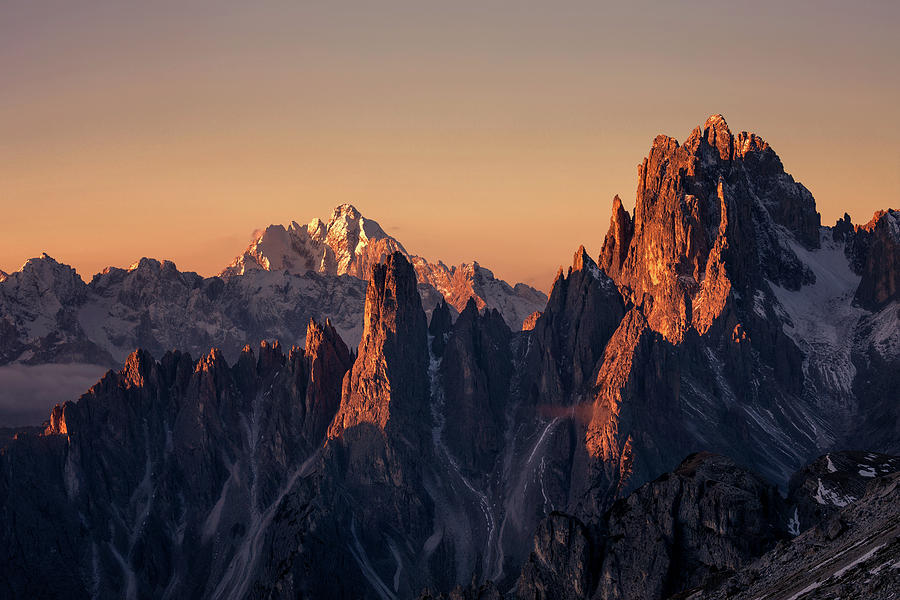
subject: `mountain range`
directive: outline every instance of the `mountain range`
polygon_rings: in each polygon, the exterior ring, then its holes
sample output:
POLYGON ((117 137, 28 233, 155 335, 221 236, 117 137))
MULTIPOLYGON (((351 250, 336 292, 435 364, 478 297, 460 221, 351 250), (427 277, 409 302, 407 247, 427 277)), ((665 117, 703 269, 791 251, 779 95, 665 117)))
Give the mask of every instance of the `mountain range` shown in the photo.
POLYGON ((73 270, 44 256, 0 282, 0 358, 37 364, 76 359, 125 365, 104 375, 85 395, 54 407, 43 432, 22 431, 0 451, 0 590, 10 597, 243 598, 727 598, 897 597, 900 424, 900 211, 880 211, 868 224, 822 226, 812 194, 786 172, 774 150, 755 133, 732 133, 722 115, 713 115, 682 142, 658 135, 640 166, 633 214, 615 197, 603 248, 595 259, 581 246, 544 300, 537 290, 503 283, 475 263, 452 268, 409 255, 399 243, 349 205, 338 207, 329 223, 269 227, 217 277, 204 279, 147 258, 130 270, 109 269, 85 285, 73 270))
MULTIPOLYGON (((518 330, 529 315, 543 308, 547 295, 524 284, 509 285, 475 262, 450 267, 407 254, 402 245, 350 205, 337 206, 328 224, 316 219, 304 228, 294 223, 287 229, 280 225, 269 226, 218 276, 205 278, 191 272, 180 272, 173 262, 143 258, 126 269, 109 267, 85 283, 75 270, 45 254, 26 262, 20 270, 0 278, 0 372, 4 365, 30 366, 71 363, 100 366, 86 372, 102 372, 102 368, 120 368, 131 351, 139 347, 158 355, 175 348, 197 354, 217 346, 229 360, 236 360, 245 344, 278 340, 287 345, 302 344, 309 319, 330 320, 347 343, 355 346, 360 340, 366 283, 372 267, 395 250, 404 254, 415 266, 425 310, 429 315, 438 302, 446 301, 455 315, 473 298, 479 308, 496 308, 510 327, 518 330)), ((60 394, 73 394, 77 392, 62 383, 60 394)), ((21 385, 24 396, 37 391, 21 385)), ((58 371, 44 368, 41 375, 58 371)))

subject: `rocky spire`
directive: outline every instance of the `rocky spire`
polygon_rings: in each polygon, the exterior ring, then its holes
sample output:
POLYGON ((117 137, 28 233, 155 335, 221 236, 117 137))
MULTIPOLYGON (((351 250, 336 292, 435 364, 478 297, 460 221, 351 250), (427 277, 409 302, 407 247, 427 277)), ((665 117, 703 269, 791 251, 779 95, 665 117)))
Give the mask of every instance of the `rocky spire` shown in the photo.
POLYGON ((610 277, 617 278, 624 262, 634 233, 634 224, 629 213, 625 211, 618 195, 613 198, 612 212, 609 229, 603 243, 600 259, 600 266, 610 277))
POLYGON ((367 288, 362 339, 359 346, 358 355, 349 373, 345 379, 341 406, 328 432, 330 438, 338 437, 347 429, 362 423, 370 423, 384 429, 393 421, 416 423, 415 428, 429 423, 427 364, 427 330, 425 316, 417 289, 415 272, 402 253, 394 252, 385 262, 375 266, 367 288))

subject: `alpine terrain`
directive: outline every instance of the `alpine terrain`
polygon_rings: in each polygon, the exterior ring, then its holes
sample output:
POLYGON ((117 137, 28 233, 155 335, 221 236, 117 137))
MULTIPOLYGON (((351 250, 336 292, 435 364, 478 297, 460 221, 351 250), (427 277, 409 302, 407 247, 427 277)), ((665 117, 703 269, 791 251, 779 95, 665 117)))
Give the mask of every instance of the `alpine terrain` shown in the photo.
POLYGON ((114 367, 85 393, 53 408, 43 426, 0 437, 0 596, 9 597, 126 598, 200 598, 539 599, 900 598, 900 211, 885 209, 861 226, 845 218, 823 227, 812 193, 786 172, 776 152, 756 133, 732 133, 722 115, 713 115, 681 142, 658 135, 640 166, 633 212, 615 197, 599 254, 580 247, 554 280, 548 298, 532 287, 506 284, 476 262, 451 267, 415 256, 349 204, 337 207, 330 221, 267 227, 217 278, 179 272, 171 262, 143 259, 129 270, 110 268, 86 283, 70 268, 45 256, 0 279, 0 364, 78 362, 114 367))

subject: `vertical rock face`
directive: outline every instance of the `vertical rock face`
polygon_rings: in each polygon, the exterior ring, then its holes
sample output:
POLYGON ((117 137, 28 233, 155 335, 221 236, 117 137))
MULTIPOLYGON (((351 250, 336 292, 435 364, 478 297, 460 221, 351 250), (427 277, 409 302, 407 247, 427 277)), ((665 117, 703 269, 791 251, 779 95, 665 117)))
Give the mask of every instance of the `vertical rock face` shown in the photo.
POLYGON ((426 319, 417 290, 415 273, 406 258, 399 252, 389 256, 386 262, 375 266, 367 289, 363 333, 356 359, 345 380, 341 407, 328 432, 330 438, 338 437, 346 430, 362 423, 370 423, 381 429, 387 428, 389 423, 397 427, 408 427, 412 430, 427 428, 430 421, 429 406, 429 386, 427 378, 427 332, 426 319))
POLYGON ((868 234, 866 257, 861 266, 861 280, 855 296, 855 301, 860 305, 873 311, 881 309, 892 302, 900 300, 900 211, 889 210, 876 215, 870 224, 862 229, 868 234))
MULTIPOLYGON (((424 556, 412 548, 421 548, 429 534, 434 511, 423 484, 424 472, 431 463, 431 421, 426 318, 417 289, 415 272, 403 254, 396 252, 374 268, 367 289, 363 334, 355 361, 345 377, 340 406, 328 430, 318 493, 326 506, 310 528, 333 527, 322 523, 337 523, 345 531, 335 534, 351 540, 350 553, 355 562, 354 571, 365 576, 348 587, 351 598, 375 584, 407 597, 424 586, 430 576, 424 556), (398 570, 398 561, 409 569, 392 581, 391 577, 398 570)), ((323 557, 301 557, 291 557, 292 569, 303 570, 305 561, 323 561, 323 557)), ((330 572, 335 566, 322 564, 330 572)))
POLYGON ((510 382, 513 370, 510 348, 511 332, 497 310, 488 310, 480 314, 474 300, 470 300, 454 325, 441 361, 441 375, 444 386, 444 440, 466 473, 477 476, 491 471, 502 444, 510 382))

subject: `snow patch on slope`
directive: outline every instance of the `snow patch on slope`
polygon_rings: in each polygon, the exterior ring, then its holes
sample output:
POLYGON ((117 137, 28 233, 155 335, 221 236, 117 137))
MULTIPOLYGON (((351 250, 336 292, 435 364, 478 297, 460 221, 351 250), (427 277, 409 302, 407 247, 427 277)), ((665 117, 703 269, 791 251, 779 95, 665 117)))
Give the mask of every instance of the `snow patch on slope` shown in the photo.
POLYGON ((804 353, 804 372, 809 375, 814 374, 828 392, 842 405, 852 396, 852 382, 856 375, 856 369, 851 360, 851 353, 854 328, 866 311, 852 305, 853 298, 861 278, 853 272, 844 253, 844 244, 832 241, 828 228, 823 228, 820 233, 821 249, 808 250, 788 236, 786 242, 815 275, 816 282, 795 291, 784 288, 770 282, 772 290, 790 322, 784 328, 786 334, 793 339, 804 353))

